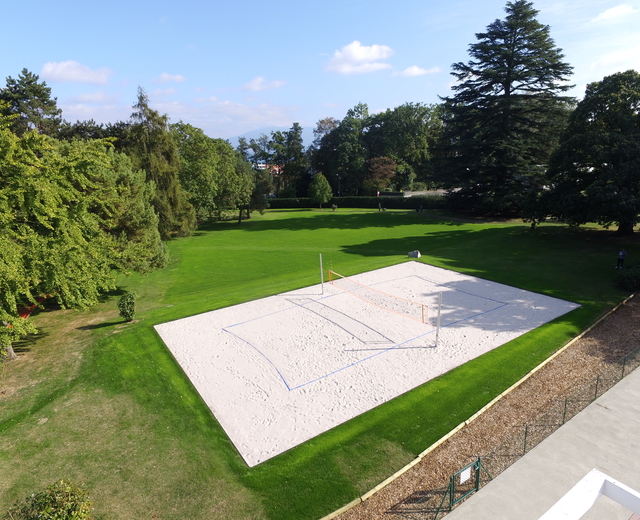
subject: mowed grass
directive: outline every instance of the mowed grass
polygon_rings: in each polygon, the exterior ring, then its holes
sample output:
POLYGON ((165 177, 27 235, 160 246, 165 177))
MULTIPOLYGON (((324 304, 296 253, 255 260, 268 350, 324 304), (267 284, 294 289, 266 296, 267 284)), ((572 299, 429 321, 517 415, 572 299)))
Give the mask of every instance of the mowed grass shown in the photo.
POLYGON ((545 224, 534 231, 520 223, 469 223, 430 218, 412 212, 342 211, 271 211, 238 225, 231 222, 204 226, 192 237, 170 242, 171 264, 165 269, 146 276, 120 277, 118 288, 137 291, 139 314, 134 323, 126 324, 116 315, 117 291, 97 307, 83 312, 49 310, 34 316, 41 333, 17 346, 22 358, 1 368, 0 392, 0 511, 57 479, 68 478, 85 484, 93 500, 95 519, 317 519, 329 513, 375 486, 471 415, 628 295, 616 287, 615 259, 620 246, 629 250, 629 263, 640 257, 640 246, 635 238, 620 239, 610 231, 545 224), (423 262, 580 303, 582 307, 463 366, 256 467, 248 468, 153 329, 155 324, 319 283, 318 253, 322 253, 325 267, 350 275, 406 261, 408 251, 421 250, 423 262))

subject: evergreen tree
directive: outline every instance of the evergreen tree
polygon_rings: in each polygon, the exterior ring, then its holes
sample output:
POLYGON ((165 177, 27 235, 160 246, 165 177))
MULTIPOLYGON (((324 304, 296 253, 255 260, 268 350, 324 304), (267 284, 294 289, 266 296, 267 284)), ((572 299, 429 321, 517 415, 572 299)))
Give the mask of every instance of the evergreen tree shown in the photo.
POLYGON ((299 180, 304 176, 308 169, 308 164, 304 148, 302 134, 302 128, 298 123, 294 123, 290 129, 286 132, 277 131, 272 133, 269 143, 269 147, 270 153, 268 157, 269 166, 274 170, 276 193, 280 196, 284 190, 293 196, 297 195, 296 188, 299 180))
POLYGON ((565 82, 573 68, 561 60, 563 56, 549 35, 549 27, 538 23, 533 4, 524 0, 506 3, 506 19, 493 21, 484 33, 476 34, 478 42, 470 45, 471 62, 452 64, 453 72, 459 83, 452 87, 456 95, 444 99, 444 131, 441 154, 445 159, 442 164, 442 181, 446 188, 460 188, 451 195, 461 205, 470 210, 505 214, 519 211, 524 198, 541 187, 546 163, 566 122, 573 99, 558 95, 571 88, 565 82))
POLYGON ((32 73, 25 68, 16 80, 9 76, 6 80, 6 88, 0 90, 0 100, 7 103, 3 110, 4 116, 13 114, 19 116, 11 123, 11 130, 19 136, 30 130, 34 129, 43 134, 54 135, 61 122, 61 111, 57 106, 57 98, 51 98, 51 90, 44 81, 39 83, 39 76, 32 73))
POLYGON ((132 160, 134 168, 146 171, 147 180, 154 182, 156 190, 153 204, 159 219, 159 229, 162 239, 166 240, 173 236, 189 236, 197 225, 194 207, 189 203, 187 194, 180 184, 178 175, 180 164, 178 146, 169 129, 168 117, 160 114, 149 107, 149 100, 143 89, 139 87, 137 101, 126 136, 125 150, 132 160))

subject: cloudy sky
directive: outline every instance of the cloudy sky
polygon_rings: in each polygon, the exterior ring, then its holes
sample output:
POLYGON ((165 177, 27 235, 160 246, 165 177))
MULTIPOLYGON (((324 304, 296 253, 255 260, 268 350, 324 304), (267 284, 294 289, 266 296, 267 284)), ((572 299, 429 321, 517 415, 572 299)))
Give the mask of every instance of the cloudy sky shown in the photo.
MULTIPOLYGON (((363 101, 373 113, 408 102, 434 103, 451 92, 451 63, 469 60, 468 49, 476 35, 497 18, 504 18, 505 0, 281 0, 236 2, 216 0, 149 1, 143 0, 112 0, 106 3, 71 0, 31 0, 4 4, 0 44, 4 50, 0 65, 0 87, 8 76, 16 78, 24 67, 35 73, 50 86, 66 121, 93 119, 99 122, 127 120, 139 85, 145 89, 154 108, 169 115, 173 123, 182 120, 203 129, 209 136, 227 138, 265 127, 290 127, 294 121, 311 130, 317 121, 327 115, 342 119, 348 109, 363 101)), ((551 27, 551 36, 574 69, 572 96, 582 98, 586 84, 618 71, 640 68, 640 0, 535 0, 539 21, 551 27)))

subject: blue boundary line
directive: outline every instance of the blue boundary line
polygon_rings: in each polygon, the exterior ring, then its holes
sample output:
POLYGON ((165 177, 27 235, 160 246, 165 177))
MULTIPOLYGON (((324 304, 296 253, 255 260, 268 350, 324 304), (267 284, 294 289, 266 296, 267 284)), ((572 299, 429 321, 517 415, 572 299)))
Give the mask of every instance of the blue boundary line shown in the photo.
MULTIPOLYGON (((242 325, 300 307, 305 307, 310 303, 316 303, 328 298, 331 298, 338 295, 328 295, 315 299, 309 298, 308 303, 302 304, 293 304, 292 306, 222 328, 222 330, 241 340, 252 348, 272 366, 283 382, 288 391, 295 390, 319 381, 349 368, 351 368, 364 362, 433 333, 435 328, 425 333, 398 343, 369 356, 344 366, 317 378, 295 386, 290 386, 285 377, 274 362, 255 345, 246 339, 228 329, 242 325)), ((372 285, 378 285, 399 280, 415 277, 433 284, 489 301, 501 304, 494 308, 455 321, 440 327, 444 328, 493 312, 510 304, 509 303, 457 289, 453 289, 445 284, 442 284, 418 275, 409 275, 379 282, 372 285)), ((330 323, 346 330, 333 321, 317 313, 315 313, 330 323)), ((377 333, 383 337, 384 335, 377 333)), ((310 312, 315 312, 309 309, 310 312)))

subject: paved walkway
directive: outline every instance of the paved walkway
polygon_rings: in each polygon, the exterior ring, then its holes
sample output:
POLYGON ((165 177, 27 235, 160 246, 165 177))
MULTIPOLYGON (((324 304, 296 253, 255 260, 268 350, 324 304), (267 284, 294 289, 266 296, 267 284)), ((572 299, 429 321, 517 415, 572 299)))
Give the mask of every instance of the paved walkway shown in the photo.
MULTIPOLYGON (((640 368, 629 375, 480 490, 446 516, 446 520, 537 520, 590 471, 595 468, 635 490, 640 492, 640 368)), ((606 497, 602 497, 580 520, 629 520, 633 513, 606 497)))

